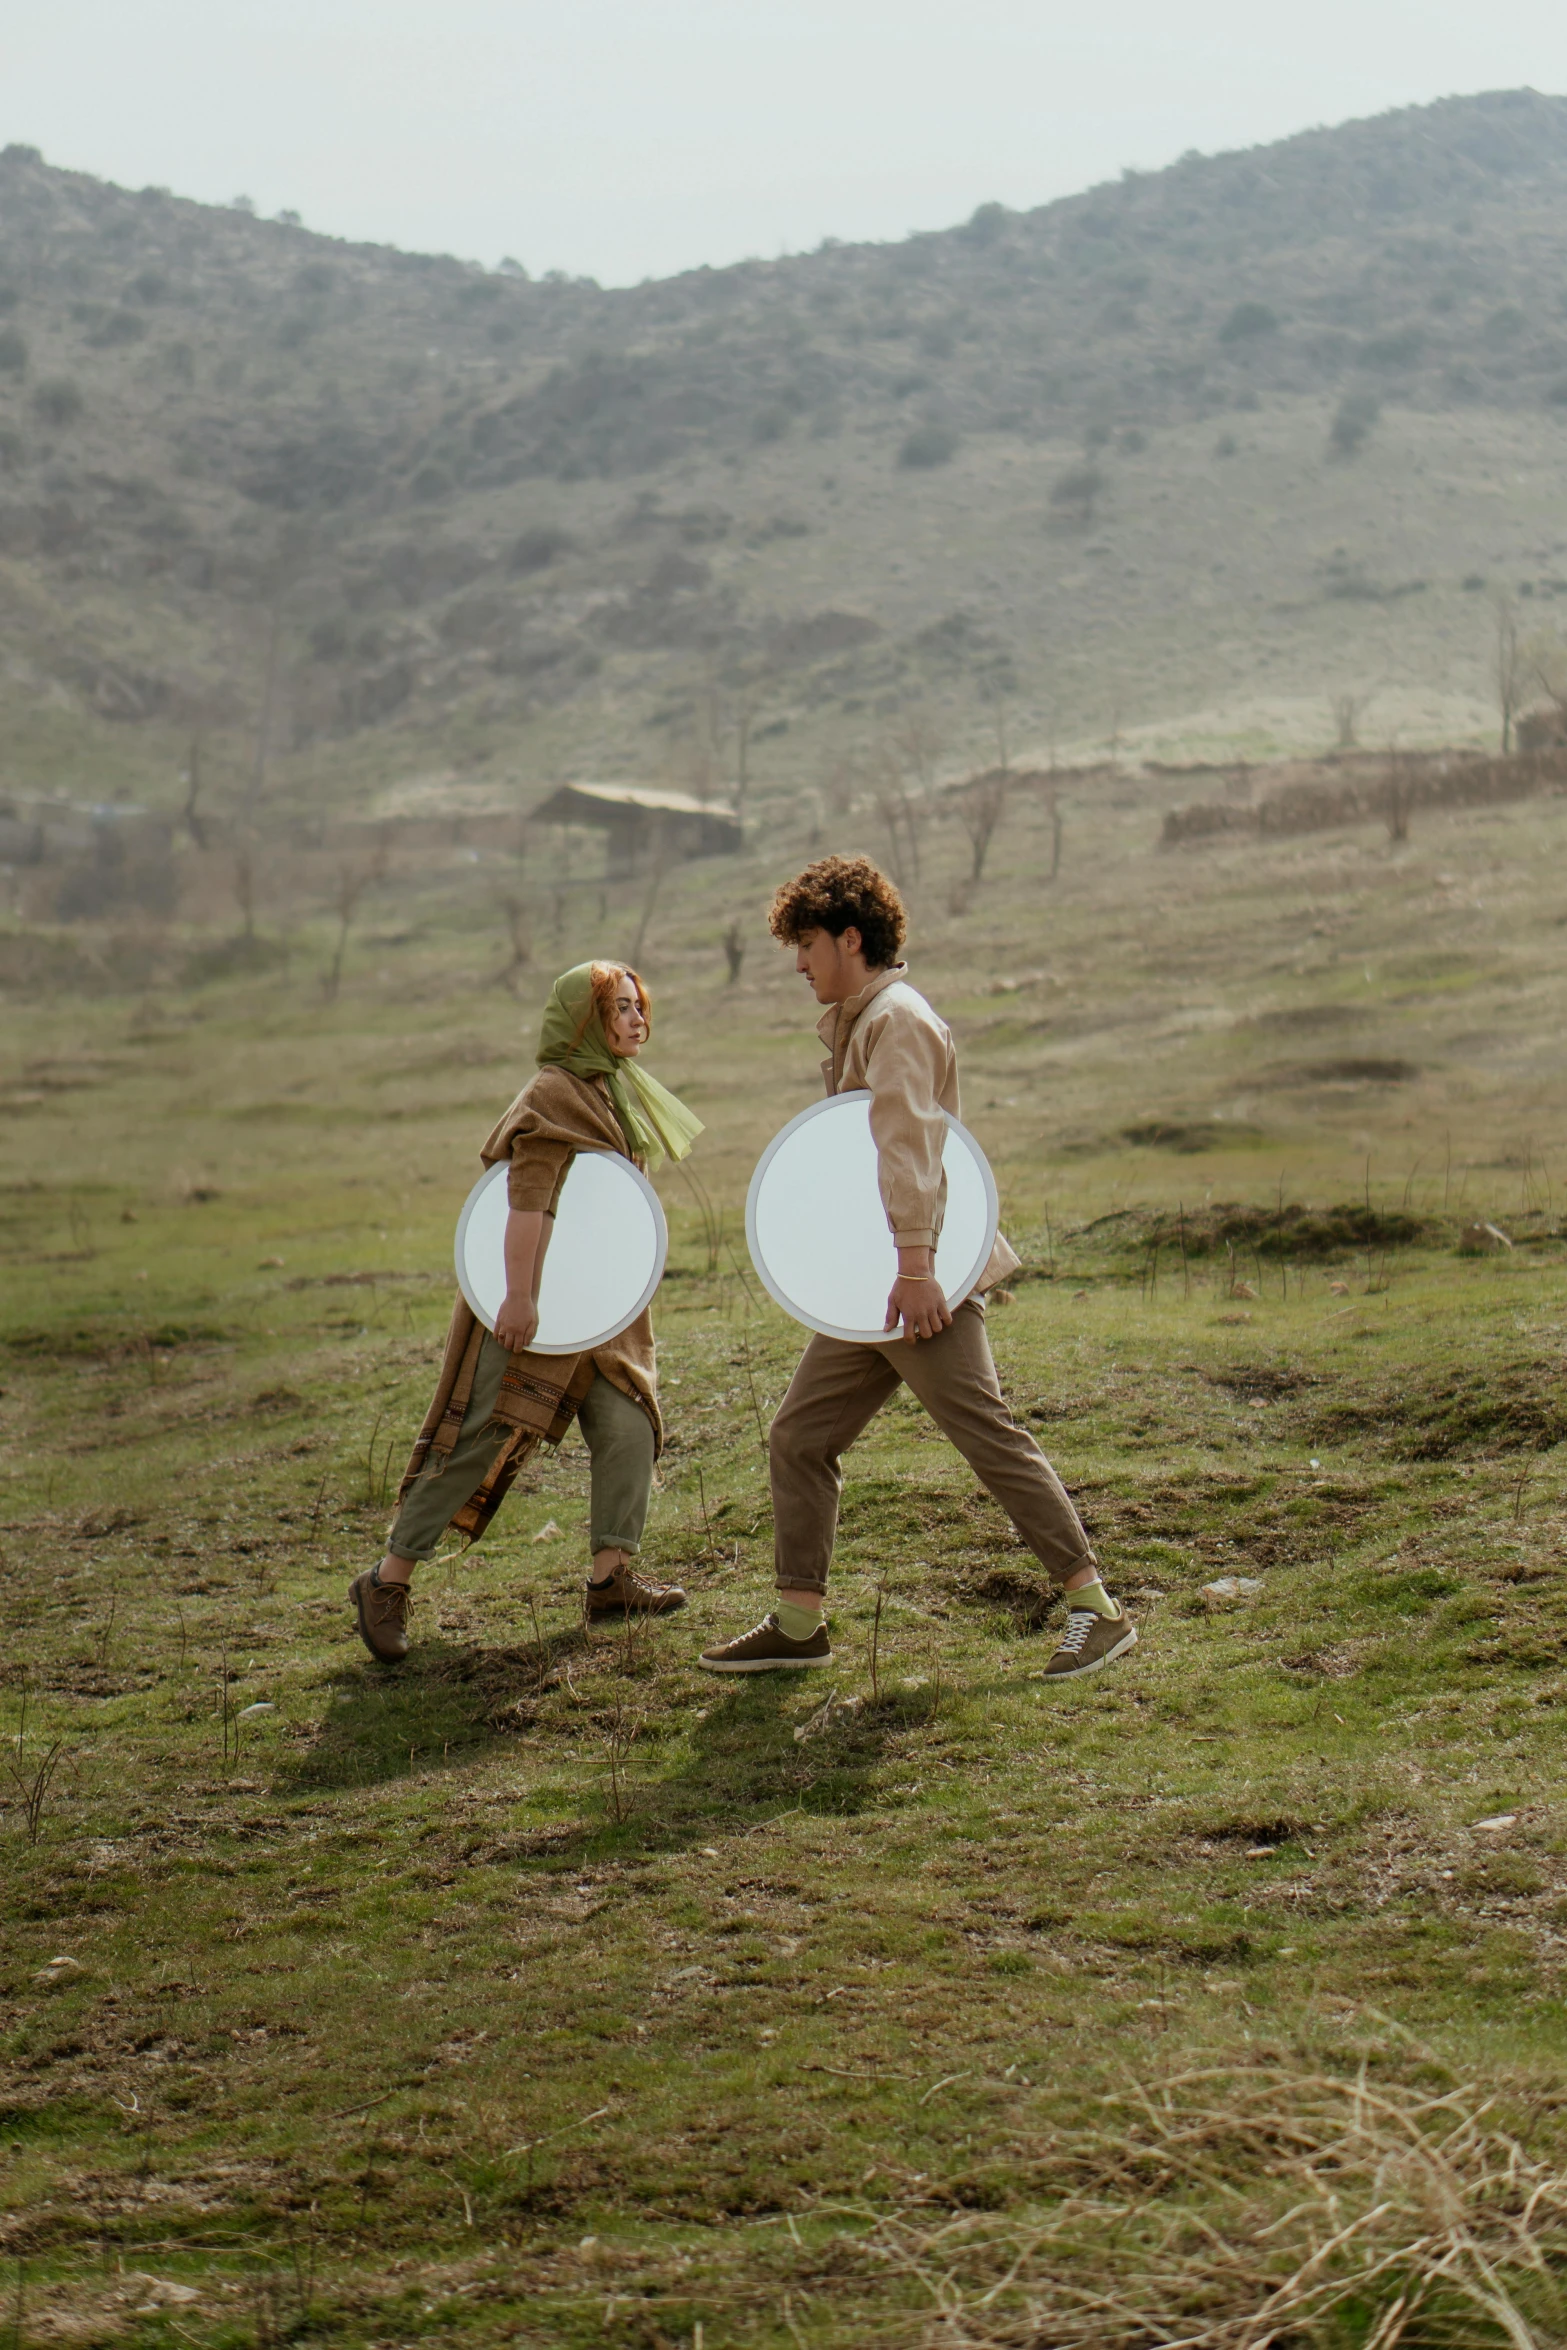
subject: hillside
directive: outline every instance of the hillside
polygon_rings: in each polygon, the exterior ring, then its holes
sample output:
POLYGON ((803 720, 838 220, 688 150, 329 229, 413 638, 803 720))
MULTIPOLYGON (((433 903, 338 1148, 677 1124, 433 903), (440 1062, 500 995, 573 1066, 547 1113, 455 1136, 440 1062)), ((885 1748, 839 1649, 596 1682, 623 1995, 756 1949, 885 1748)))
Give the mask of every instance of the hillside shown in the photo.
POLYGON ((171 799, 191 734, 201 733, 215 793, 249 782, 279 801, 348 800, 486 765, 526 786, 569 766, 793 791, 921 702, 942 757, 962 761, 994 743, 1097 742, 1125 733, 1256 753, 1322 735, 1333 694, 1377 690, 1367 729, 1411 741, 1487 729, 1488 585, 1546 600, 1567 591, 1567 100, 1513 92, 1461 99, 1137 176, 1025 214, 988 206, 953 231, 686 276, 621 292, 319 237, 296 224, 98 184, 13 145, 0 158, 0 592, 6 751, 0 788, 171 799))

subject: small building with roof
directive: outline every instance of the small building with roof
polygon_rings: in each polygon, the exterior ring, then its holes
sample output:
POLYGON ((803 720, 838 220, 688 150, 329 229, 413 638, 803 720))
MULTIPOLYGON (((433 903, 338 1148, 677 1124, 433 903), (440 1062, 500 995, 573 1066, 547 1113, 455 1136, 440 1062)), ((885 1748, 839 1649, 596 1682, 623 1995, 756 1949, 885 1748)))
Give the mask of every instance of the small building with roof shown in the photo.
POLYGON ((743 828, 732 807, 663 788, 616 783, 572 783, 561 786, 531 811, 531 822, 589 827, 604 833, 606 841, 606 875, 610 877, 632 875, 662 858, 686 859, 738 851, 743 847, 743 828))

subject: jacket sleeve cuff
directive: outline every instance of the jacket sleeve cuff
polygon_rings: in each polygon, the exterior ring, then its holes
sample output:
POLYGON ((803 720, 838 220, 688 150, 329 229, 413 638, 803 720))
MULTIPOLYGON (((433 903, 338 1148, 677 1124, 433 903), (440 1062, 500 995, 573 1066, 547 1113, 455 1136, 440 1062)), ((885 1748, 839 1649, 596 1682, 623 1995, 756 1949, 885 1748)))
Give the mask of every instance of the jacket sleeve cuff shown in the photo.
POLYGON ((939 1236, 935 1227, 894 1228, 892 1236, 896 1247, 935 1247, 939 1236))
POLYGON ((507 1177, 508 1204, 519 1212, 537 1211, 553 1215, 573 1153, 563 1148, 541 1149, 535 1142, 522 1154, 513 1157, 507 1177))

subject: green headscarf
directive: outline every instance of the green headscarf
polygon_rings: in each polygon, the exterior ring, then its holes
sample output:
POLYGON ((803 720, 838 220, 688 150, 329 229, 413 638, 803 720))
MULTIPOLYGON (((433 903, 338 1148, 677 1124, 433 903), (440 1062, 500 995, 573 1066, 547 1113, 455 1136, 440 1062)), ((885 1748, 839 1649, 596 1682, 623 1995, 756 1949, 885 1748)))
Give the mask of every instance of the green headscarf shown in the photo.
POLYGON ((652 1172, 667 1155, 678 1162, 686 1157, 703 1126, 679 1100, 630 1057, 616 1054, 610 1047, 599 1011, 592 1001, 592 963, 582 963, 563 974, 552 987, 543 1015, 537 1059, 540 1066, 560 1066, 582 1079, 603 1076, 634 1156, 641 1158, 652 1172))

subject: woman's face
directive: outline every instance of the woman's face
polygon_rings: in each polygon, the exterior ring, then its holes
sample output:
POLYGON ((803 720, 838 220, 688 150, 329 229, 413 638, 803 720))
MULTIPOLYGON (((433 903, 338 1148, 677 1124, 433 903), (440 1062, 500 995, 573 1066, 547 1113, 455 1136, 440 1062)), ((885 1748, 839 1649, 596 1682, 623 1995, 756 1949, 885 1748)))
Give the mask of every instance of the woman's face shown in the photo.
POLYGON ((622 978, 617 986, 613 1013, 605 1028, 611 1050, 619 1057, 636 1057, 648 1034, 648 1025, 642 1011, 636 990, 628 978, 622 978))

